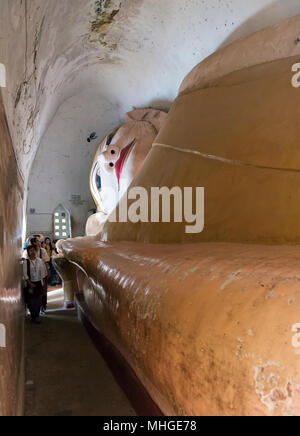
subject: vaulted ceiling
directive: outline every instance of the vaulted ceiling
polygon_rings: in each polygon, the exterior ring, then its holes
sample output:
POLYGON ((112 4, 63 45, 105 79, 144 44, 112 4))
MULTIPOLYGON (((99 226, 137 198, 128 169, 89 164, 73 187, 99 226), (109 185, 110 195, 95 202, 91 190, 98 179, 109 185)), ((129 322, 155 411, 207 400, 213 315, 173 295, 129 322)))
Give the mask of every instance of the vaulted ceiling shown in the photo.
MULTIPOLYGON (((300 4, 297 0, 178 0, 1 0, 0 45, 0 62, 5 64, 7 72, 7 86, 2 92, 14 145, 21 172, 26 182, 36 152, 51 123, 55 120, 60 108, 68 102, 75 102, 66 106, 71 118, 73 110, 77 121, 81 125, 84 136, 96 122, 98 135, 104 136, 109 128, 121 120, 125 112, 133 107, 150 106, 167 109, 176 96, 180 83, 192 67, 223 45, 280 20, 300 13, 300 4), (79 112, 76 102, 81 102, 82 117, 79 112), (90 124, 89 119, 96 119, 90 124)), ((60 121, 58 135, 64 127, 60 121)))

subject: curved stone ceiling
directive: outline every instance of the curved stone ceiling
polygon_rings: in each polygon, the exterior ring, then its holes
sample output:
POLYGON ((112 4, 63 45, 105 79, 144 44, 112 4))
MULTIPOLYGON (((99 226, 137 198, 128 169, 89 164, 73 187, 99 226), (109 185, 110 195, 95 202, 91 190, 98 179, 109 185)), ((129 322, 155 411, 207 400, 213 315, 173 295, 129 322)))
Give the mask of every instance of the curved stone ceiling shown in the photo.
MULTIPOLYGON (((86 102, 86 113, 100 111, 103 122, 99 128, 98 135, 105 136, 109 118, 121 120, 125 112, 135 107, 148 106, 167 109, 176 96, 182 79, 197 63, 223 45, 280 20, 300 13, 299 0, 251 0, 127 0, 24 0, 1 0, 0 44, 2 48, 0 62, 5 64, 7 72, 7 86, 2 92, 14 145, 21 173, 26 181, 39 144, 62 104, 75 96, 86 102), (112 108, 103 112, 103 106, 112 108)), ((85 114, 83 124, 88 122, 85 114)))

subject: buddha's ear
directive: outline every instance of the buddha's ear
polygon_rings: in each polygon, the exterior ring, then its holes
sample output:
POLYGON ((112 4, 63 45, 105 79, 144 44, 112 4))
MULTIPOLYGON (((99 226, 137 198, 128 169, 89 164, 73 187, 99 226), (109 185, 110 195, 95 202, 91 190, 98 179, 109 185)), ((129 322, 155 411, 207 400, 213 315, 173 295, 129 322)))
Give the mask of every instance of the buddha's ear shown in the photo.
POLYGON ((139 122, 147 122, 151 124, 155 129, 158 133, 161 129, 163 126, 165 122, 167 117, 167 113, 163 111, 150 108, 146 108, 144 109, 136 109, 132 111, 127 113, 125 117, 125 122, 132 121, 139 122))

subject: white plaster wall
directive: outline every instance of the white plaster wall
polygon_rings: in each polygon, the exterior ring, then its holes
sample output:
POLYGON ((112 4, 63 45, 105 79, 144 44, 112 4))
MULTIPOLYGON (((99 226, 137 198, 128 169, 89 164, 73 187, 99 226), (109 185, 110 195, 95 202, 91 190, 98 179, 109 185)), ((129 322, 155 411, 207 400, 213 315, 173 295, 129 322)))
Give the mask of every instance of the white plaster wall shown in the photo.
POLYGON ((93 35, 90 29, 94 0, 0 0, 0 39, 2 62, 6 63, 8 74, 8 84, 3 93, 10 127, 21 171, 27 179, 33 158, 50 121, 60 104, 77 89, 70 81, 94 65, 98 66, 99 78, 98 85, 108 100, 112 88, 121 89, 119 96, 120 107, 124 110, 133 103, 128 99, 127 87, 133 88, 137 84, 135 103, 148 104, 152 102, 173 99, 184 76, 192 67, 223 44, 296 14, 300 13, 300 0, 112 0, 113 8, 120 8, 120 11, 99 42, 99 35, 93 35))
POLYGON ((72 226, 73 236, 79 236, 84 234, 88 211, 95 206, 89 191, 89 172, 92 159, 99 140, 88 144, 87 139, 90 133, 102 129, 109 131, 119 122, 117 109, 113 103, 106 101, 100 94, 96 100, 94 91, 86 87, 83 92, 66 100, 59 108, 51 122, 42 140, 33 165, 29 180, 27 212, 27 235, 38 234, 50 235, 53 231, 53 213, 56 207, 61 203, 70 211, 72 219, 72 226), (74 205, 71 200, 71 195, 80 195, 83 202, 83 205, 74 205), (29 212, 32 207, 36 212, 32 216, 29 212))
MULTIPOLYGON (((61 197, 65 203, 75 189, 65 191, 66 187, 74 188, 75 173, 80 174, 82 192, 87 198, 89 157, 76 152, 89 130, 96 130, 100 137, 104 136, 112 125, 117 125, 127 111, 134 107, 151 106, 167 109, 176 95, 181 81, 194 66, 221 46, 276 22, 300 13, 300 0, 112 0, 112 9, 120 9, 111 24, 100 35, 91 31, 94 0, 0 0, 0 59, 7 67, 7 88, 3 90, 4 101, 18 161, 26 186, 33 161, 39 146, 41 147, 33 169, 28 208, 35 207, 34 201, 40 198, 38 210, 47 213, 58 200, 57 192, 61 192, 61 197), (46 153, 53 158, 52 171, 56 175, 50 184, 48 178, 41 177, 46 153), (42 201, 44 192, 48 192, 52 199, 47 208, 42 201), (40 196, 32 187, 39 173, 39 184, 40 196), (73 135, 74 126, 70 120, 76 120, 77 143, 73 135), (85 90, 89 90, 89 99, 84 98, 85 90), (61 170, 62 162, 68 170, 61 170), (75 153, 70 153, 71 143, 75 153), (71 155, 68 159, 61 155, 71 155), (77 100, 72 97, 81 95, 77 100)), ((83 210, 76 214, 83 220, 83 210)))

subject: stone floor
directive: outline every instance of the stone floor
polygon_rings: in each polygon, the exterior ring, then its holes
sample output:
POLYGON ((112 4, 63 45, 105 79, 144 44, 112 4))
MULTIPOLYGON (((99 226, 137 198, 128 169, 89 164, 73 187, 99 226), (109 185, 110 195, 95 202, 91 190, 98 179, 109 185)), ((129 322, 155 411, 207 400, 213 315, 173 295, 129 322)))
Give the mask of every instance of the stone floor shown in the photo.
POLYGON ((42 317, 42 325, 33 325, 26 319, 25 348, 26 365, 25 410, 25 416, 135 416, 135 413, 127 399, 115 381, 104 361, 94 347, 83 327, 77 319, 75 310, 65 311, 57 308, 63 301, 62 290, 54 289, 49 294, 49 311, 46 317, 42 317))

